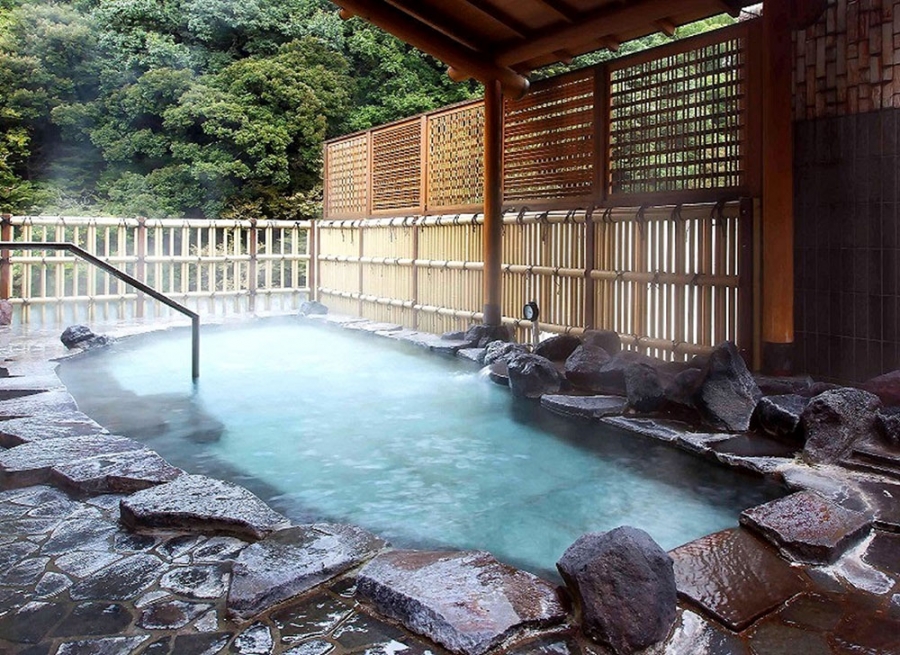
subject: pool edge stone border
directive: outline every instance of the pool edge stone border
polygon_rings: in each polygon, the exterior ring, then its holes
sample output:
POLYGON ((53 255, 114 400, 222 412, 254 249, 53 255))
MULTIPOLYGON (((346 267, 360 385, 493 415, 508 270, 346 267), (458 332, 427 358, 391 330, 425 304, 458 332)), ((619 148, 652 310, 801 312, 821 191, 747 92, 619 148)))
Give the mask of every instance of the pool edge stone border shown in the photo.
MULTIPOLYGON (((511 649, 518 653, 524 642, 530 643, 534 639, 540 639, 542 635, 547 635, 552 637, 555 635, 561 638, 568 639, 571 632, 571 623, 565 623, 557 627, 549 627, 546 625, 535 626, 539 631, 522 632, 515 634, 506 636, 506 640, 493 645, 483 652, 494 652, 498 648, 505 649, 511 649)), ((687 440, 677 437, 669 438, 664 440, 686 450, 700 454, 729 466, 735 466, 735 463, 741 458, 725 453, 723 457, 721 453, 715 453, 707 446, 712 443, 718 443, 733 435, 725 435, 709 434, 697 439, 691 440, 687 440), (732 461, 727 460, 732 459, 732 461)), ((757 473, 780 478, 786 470, 791 470, 795 468, 809 469, 812 468, 792 460, 782 458, 783 462, 769 462, 764 466, 757 466, 762 463, 753 462, 753 465, 746 467, 757 473)), ((873 476, 867 476, 859 473, 860 477, 869 478, 873 478, 871 484, 875 485, 875 489, 870 492, 860 489, 863 498, 863 502, 868 506, 873 505, 872 498, 872 494, 880 494, 880 489, 878 481, 874 480, 873 476)), ((449 349, 436 349, 431 347, 431 343, 427 340, 415 338, 416 339, 403 339, 410 341, 419 347, 423 347, 429 350, 448 353, 456 352, 453 348, 457 344, 449 344, 449 349)), ((365 321, 367 319, 353 319, 352 317, 347 320, 342 322, 334 317, 326 322, 341 325, 351 322, 357 323, 365 321)), ((402 338, 401 334, 379 332, 378 335, 394 338, 402 338)), ((195 534, 194 525, 178 529, 188 532, 190 534, 195 534)), ((803 482, 798 480, 803 476, 794 476, 794 482, 799 488, 803 488, 803 482)), ((748 537, 750 532, 743 528, 733 529, 738 533, 745 533, 748 537)), ((627 423, 619 422, 618 427, 628 429, 627 423)), ((701 538, 689 544, 694 544, 707 538, 701 538)), ((430 638, 434 641, 438 641, 426 633, 425 636, 430 638)), ((7 450, 0 449, 0 454, 7 452, 7 450)), ((98 637, 95 641, 102 641, 105 639, 98 637)), ((704 609, 703 604, 699 603, 700 608, 704 609)), ((565 621, 566 618, 564 614, 561 621, 565 621)), ((897 486, 900 490, 900 485, 890 485, 892 487, 897 486)), ((64 651, 61 645, 59 653, 64 651)), ((679 609, 680 613, 688 610, 679 609)), ((628 417, 624 417, 623 421, 627 421, 628 417)), ((272 610, 271 605, 266 610, 272 610)), ((414 333, 412 334, 419 335, 424 333, 414 333)), ((859 488, 864 485, 860 482, 859 488)), ((396 551, 387 551, 388 554, 396 551)), ((73 413, 78 413, 76 408, 73 413)), ((550 585, 544 581, 540 581, 546 584, 550 585)), ((775 613, 776 609, 770 612, 775 613)), ((338 576, 343 575, 338 572, 338 576)), ((64 357, 60 359, 65 359, 68 357, 64 357)), ((415 551, 421 553, 424 551, 415 551)), ((50 482, 55 483, 52 479, 50 482)), ((681 596, 681 589, 679 589, 680 594, 681 596)), ((57 418, 55 414, 53 418, 57 418)), ((332 576, 331 580, 335 580, 332 576)), ((705 612, 709 616, 709 612, 705 612)), ((316 586, 311 589, 316 589, 316 586)), ((125 637, 120 638, 125 640, 125 637)), ((3 641, 0 641, 1 646, 3 641)), ((64 392, 68 395, 67 391, 64 392)), ((55 364, 52 368, 55 368, 55 364)), ((143 492, 137 492, 138 494, 143 492)), ((522 652, 528 652, 527 650, 522 652)))

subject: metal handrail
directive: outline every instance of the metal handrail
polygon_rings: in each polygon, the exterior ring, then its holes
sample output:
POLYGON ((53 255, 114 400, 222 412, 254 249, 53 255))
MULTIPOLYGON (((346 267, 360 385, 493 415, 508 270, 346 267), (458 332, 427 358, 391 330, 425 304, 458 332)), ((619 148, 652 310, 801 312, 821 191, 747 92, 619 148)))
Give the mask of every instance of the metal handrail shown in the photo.
POLYGON ((132 286, 191 319, 192 327, 192 379, 196 380, 199 376, 199 315, 130 275, 116 268, 71 242, 18 242, 0 241, 0 250, 63 250, 68 251, 101 269, 120 280, 132 286))

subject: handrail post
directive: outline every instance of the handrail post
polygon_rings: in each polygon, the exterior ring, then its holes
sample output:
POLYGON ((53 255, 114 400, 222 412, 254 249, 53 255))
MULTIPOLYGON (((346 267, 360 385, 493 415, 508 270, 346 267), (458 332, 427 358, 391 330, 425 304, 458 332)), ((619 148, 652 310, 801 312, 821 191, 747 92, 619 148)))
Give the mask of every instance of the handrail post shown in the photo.
MULTIPOLYGON (((11 271, 11 250, 3 249, 0 253, 0 299, 9 300, 11 293, 11 284, 12 280, 11 271)), ((0 240, 7 242, 12 241, 12 223, 10 214, 0 215, 0 240)))
MULTIPOLYGON (((147 234, 146 221, 146 217, 137 217, 138 224, 136 234, 136 252, 137 256, 136 271, 136 278, 142 282, 146 283, 147 234)), ((143 293, 138 290, 136 306, 136 312, 137 318, 144 318, 144 310, 145 298, 143 293)))
POLYGON ((195 315, 191 316, 192 330, 192 380, 196 380, 199 378, 200 360, 200 345, 199 334, 200 320, 199 315, 195 315))
POLYGON ((258 222, 256 218, 250 218, 249 239, 249 259, 248 284, 248 309, 250 313, 255 312, 256 304, 257 287, 258 265, 258 222))
POLYGON ((131 286, 184 315, 191 319, 192 327, 192 379, 196 380, 199 376, 199 336, 200 318, 198 314, 160 292, 150 287, 133 276, 115 267, 71 242, 20 242, 0 241, 0 251, 11 249, 34 250, 68 251, 131 286))

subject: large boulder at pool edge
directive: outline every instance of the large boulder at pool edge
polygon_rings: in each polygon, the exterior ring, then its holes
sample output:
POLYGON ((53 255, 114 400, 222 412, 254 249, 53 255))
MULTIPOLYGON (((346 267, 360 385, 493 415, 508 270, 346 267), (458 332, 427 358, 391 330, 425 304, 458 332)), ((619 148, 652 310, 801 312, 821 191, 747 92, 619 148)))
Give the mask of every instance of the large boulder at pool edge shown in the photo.
POLYGON ((537 398, 544 394, 551 393, 556 393, 561 389, 562 377, 552 362, 544 357, 526 353, 517 355, 508 361, 509 385, 513 394, 520 397, 537 398))
POLYGON ((589 533, 582 536, 569 547, 557 563, 557 567, 573 597, 577 619, 585 636, 609 646, 620 655, 635 653, 665 639, 676 617, 677 592, 672 558, 645 532, 628 525, 603 533, 589 533))
POLYGON ((67 349, 81 348, 86 350, 107 345, 112 342, 111 338, 105 335, 96 335, 87 325, 74 325, 66 328, 60 336, 60 340, 67 349))
POLYGON ((740 432, 748 430, 756 406, 762 395, 757 384, 733 342, 724 342, 713 350, 703 371, 703 377, 694 397, 694 404, 700 411, 706 421, 717 428, 740 432))
POLYGON ((803 459, 810 463, 833 463, 849 454, 858 441, 870 439, 875 436, 876 412, 882 406, 878 396, 862 390, 851 388, 842 388, 824 392, 813 398, 801 414, 801 424, 806 440, 803 452, 803 459))

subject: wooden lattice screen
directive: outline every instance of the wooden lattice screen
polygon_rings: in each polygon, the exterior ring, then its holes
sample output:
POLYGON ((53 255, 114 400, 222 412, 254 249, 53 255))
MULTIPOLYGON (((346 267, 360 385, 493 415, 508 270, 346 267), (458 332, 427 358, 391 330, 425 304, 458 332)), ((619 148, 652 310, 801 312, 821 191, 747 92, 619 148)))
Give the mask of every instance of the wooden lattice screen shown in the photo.
POLYGON ((609 195, 642 194, 704 189, 735 189, 743 186, 745 169, 746 87, 746 38, 743 32, 736 32, 724 40, 718 35, 708 43, 661 56, 651 52, 635 60, 613 63, 610 67, 609 162, 609 195))
POLYGON ((391 126, 372 132, 372 213, 397 212, 415 212, 423 210, 423 173, 422 130, 423 122, 419 117, 410 121, 391 126))
POLYGON ((484 104, 479 102, 429 116, 428 123, 428 209, 438 211, 454 211, 480 205, 483 201, 484 104))
POLYGON ((593 188, 594 100, 594 68, 535 84, 532 91, 521 100, 506 102, 504 121, 504 200, 512 202, 526 200, 568 198, 590 196, 593 188))
POLYGON ((325 151, 325 175, 326 191, 323 211, 326 216, 343 216, 350 217, 363 216, 368 212, 369 136, 367 132, 346 139, 329 143, 325 151))

